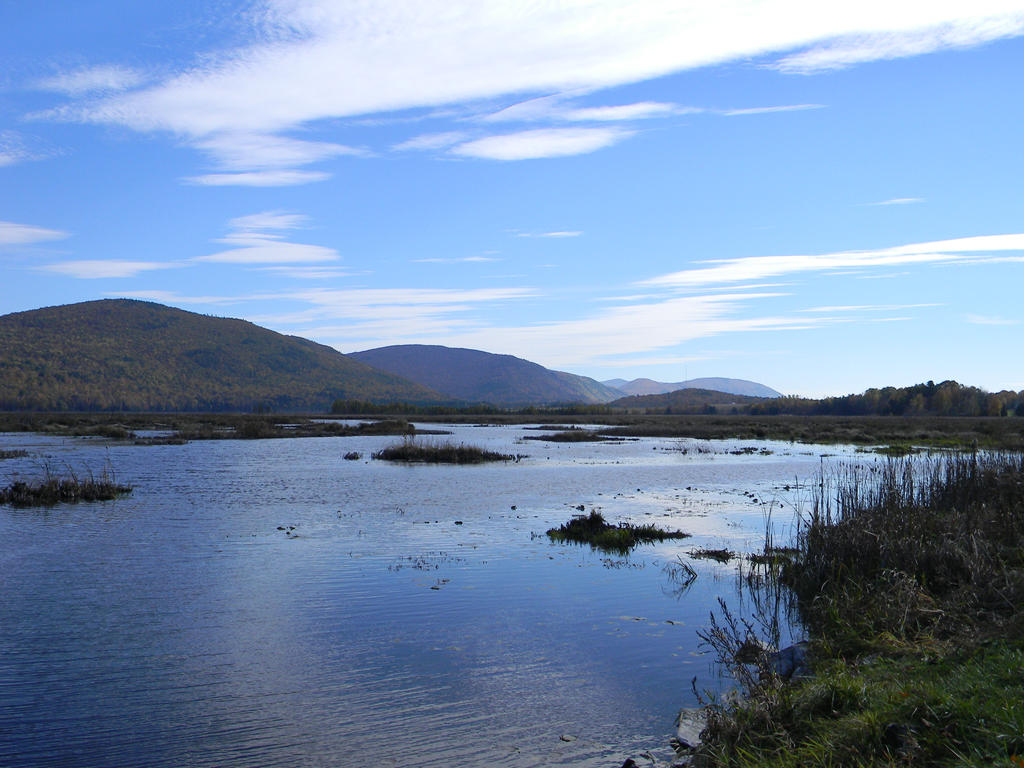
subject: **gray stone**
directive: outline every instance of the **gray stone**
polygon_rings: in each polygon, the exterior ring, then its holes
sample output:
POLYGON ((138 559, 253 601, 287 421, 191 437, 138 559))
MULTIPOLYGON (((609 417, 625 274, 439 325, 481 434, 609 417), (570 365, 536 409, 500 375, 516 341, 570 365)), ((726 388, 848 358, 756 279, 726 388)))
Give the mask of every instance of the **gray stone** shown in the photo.
POLYGON ((810 675, 807 659, 809 644, 805 641, 801 641, 779 651, 768 654, 768 663, 775 673, 785 680, 796 678, 806 677, 810 675))

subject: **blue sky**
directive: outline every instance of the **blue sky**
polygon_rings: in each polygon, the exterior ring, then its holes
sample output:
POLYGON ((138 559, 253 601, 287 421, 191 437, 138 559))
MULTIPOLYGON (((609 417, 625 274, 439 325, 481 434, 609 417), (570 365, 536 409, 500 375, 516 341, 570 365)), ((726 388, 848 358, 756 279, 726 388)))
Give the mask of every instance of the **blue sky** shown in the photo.
POLYGON ((0 314, 105 297, 142 298, 216 316, 239 317, 348 352, 397 343, 443 344, 511 354, 598 379, 730 377, 758 380, 786 393, 817 396, 951 378, 991 390, 1023 389, 1024 187, 1024 1, 811 3, 803 0, 483 2, 476 0, 214 0, 144 3, 133 0, 0 0, 0 314))

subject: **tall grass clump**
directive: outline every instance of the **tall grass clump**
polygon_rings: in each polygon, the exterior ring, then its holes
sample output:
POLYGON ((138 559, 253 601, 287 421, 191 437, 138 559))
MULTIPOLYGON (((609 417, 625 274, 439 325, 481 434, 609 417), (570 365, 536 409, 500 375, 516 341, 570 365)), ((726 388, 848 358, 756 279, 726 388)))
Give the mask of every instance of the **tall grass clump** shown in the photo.
POLYGON ((776 662, 784 656, 756 643, 757 628, 749 620, 734 620, 724 602, 701 635, 742 688, 743 698, 706 704, 707 726, 697 760, 711 766, 892 766, 1024 766, 1024 455, 977 453, 894 458, 872 465, 848 465, 821 477, 810 510, 798 527, 795 553, 772 565, 771 587, 789 586, 807 630, 811 676, 794 683, 783 680, 776 662))
POLYGON ((4 488, 0 489, 0 503, 17 507, 50 506, 60 503, 88 502, 112 500, 133 491, 131 486, 118 483, 106 469, 98 478, 90 472, 87 477, 80 477, 70 469, 64 476, 56 476, 48 470, 44 478, 34 482, 16 481, 4 488))
POLYGON ((487 450, 481 447, 448 441, 438 442, 428 442, 418 441, 411 437, 408 437, 401 442, 385 448, 372 454, 373 459, 402 462, 421 463, 475 464, 499 461, 518 461, 523 457, 519 455, 504 454, 487 450))
POLYGON ((810 626, 851 637, 888 633, 897 638, 911 638, 922 632, 949 634, 980 623, 997 624, 1017 618, 1024 603, 1024 457, 1020 454, 974 454, 893 459, 877 465, 844 467, 835 478, 823 478, 809 516, 798 533, 798 556, 784 575, 798 596, 810 626))

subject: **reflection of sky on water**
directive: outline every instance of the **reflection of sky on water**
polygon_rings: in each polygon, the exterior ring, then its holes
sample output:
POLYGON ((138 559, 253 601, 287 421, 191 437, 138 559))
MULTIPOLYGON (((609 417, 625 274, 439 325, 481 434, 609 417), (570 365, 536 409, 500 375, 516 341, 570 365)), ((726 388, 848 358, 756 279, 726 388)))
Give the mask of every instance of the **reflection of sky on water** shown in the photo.
POLYGON ((5 701, 0 726, 7 735, 0 760, 25 765, 343 765, 354 756, 377 765, 604 765, 667 743, 676 709, 693 704, 692 677, 702 689, 720 684, 696 636, 719 594, 736 601, 736 565, 692 560, 698 579, 682 593, 664 571, 691 549, 707 546, 749 551, 760 548, 768 508, 779 537, 791 530, 795 490, 784 490, 818 471, 820 450, 786 443, 757 443, 771 454, 732 455, 751 441, 640 440, 609 444, 524 442, 522 427, 454 427, 451 439, 530 457, 519 463, 475 467, 399 466, 367 459, 395 437, 213 442, 144 447, 24 435, 0 435, 0 448, 26 447, 32 456, 0 462, 0 481, 39 475, 45 464, 55 471, 111 468, 136 491, 118 502, 37 510, 0 509, 5 597, 0 612, 0 693, 5 701), (639 548, 626 557, 550 543, 542 532, 568 519, 580 503, 614 521, 648 522, 688 531, 694 538, 639 548), (364 453, 362 461, 340 460, 351 449, 364 453))

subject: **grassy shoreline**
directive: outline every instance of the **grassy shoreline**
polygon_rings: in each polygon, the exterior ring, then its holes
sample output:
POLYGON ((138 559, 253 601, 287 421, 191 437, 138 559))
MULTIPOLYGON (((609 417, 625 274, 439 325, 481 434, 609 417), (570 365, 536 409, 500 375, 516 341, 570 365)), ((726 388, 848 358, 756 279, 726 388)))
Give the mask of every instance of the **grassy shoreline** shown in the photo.
POLYGON ((764 652, 750 663, 739 654, 753 633, 750 624, 714 620, 706 638, 742 685, 745 697, 733 702, 712 702, 706 707, 707 728, 694 764, 721 766, 798 766, 981 765, 1024 766, 1024 458, 1020 455, 972 455, 892 460, 874 474, 852 469, 832 482, 825 482, 798 537, 796 553, 770 572, 770 578, 791 588, 810 635, 811 677, 796 682, 783 680, 764 652))
POLYGON ((714 439, 773 440, 819 444, 846 444, 881 447, 899 454, 915 448, 1024 450, 1024 419, 1000 417, 752 415, 610 414, 562 414, 554 411, 536 414, 503 413, 435 415, 405 414, 304 414, 62 413, 0 412, 0 432, 28 432, 127 439, 137 430, 159 430, 173 432, 183 439, 235 439, 247 437, 304 437, 367 434, 367 429, 337 423, 341 420, 355 420, 403 435, 410 423, 494 424, 499 425, 534 424, 556 418, 564 432, 574 425, 603 425, 593 432, 605 438, 644 437, 714 439))

